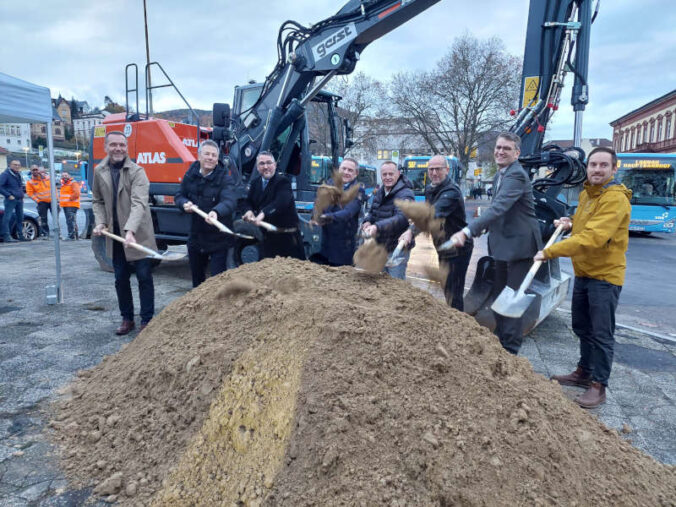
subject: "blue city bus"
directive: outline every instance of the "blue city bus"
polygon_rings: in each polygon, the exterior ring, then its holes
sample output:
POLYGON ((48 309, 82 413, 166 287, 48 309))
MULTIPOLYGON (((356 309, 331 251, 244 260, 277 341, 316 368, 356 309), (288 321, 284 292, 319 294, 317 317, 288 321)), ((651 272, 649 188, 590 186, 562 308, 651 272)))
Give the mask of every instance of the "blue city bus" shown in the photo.
MULTIPOLYGON (((424 193, 427 182, 427 167, 431 156, 410 156, 404 158, 402 165, 402 171, 407 178, 412 182, 416 201, 425 201, 424 193)), ((463 172, 458 160, 456 157, 446 156, 450 169, 449 175, 454 182, 459 185, 463 176, 463 172)))
POLYGON ((377 170, 375 166, 364 164, 359 164, 359 172, 357 177, 357 181, 364 186, 367 198, 370 198, 378 186, 377 170))
POLYGON ((618 164, 617 179, 632 191, 632 209, 629 230, 644 233, 673 233, 676 226, 676 154, 661 154, 619 153, 618 158, 618 164))

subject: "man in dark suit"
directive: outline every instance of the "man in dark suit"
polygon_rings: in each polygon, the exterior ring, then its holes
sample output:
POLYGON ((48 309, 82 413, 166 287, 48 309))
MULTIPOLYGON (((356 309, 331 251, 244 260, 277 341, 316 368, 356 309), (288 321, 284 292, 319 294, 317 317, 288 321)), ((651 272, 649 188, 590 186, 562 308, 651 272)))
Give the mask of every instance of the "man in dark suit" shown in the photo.
POLYGON ((256 166, 261 178, 257 178, 251 183, 245 204, 245 212, 241 219, 259 225, 264 221, 276 226, 280 231, 276 232, 263 231, 264 238, 262 248, 262 257, 267 258, 272 258, 276 256, 291 257, 305 260, 305 253, 299 227, 299 218, 296 211, 295 202, 290 182, 285 176, 276 172, 276 163, 273 155, 266 151, 262 151, 257 155, 256 166))
MULTIPOLYGON (((495 294, 499 293, 507 285, 517 291, 531 265, 533 256, 541 247, 541 233, 535 212, 532 188, 528 174, 518 162, 521 138, 513 133, 505 132, 498 135, 496 142, 494 155, 498 170, 493 182, 493 195, 491 206, 484 211, 481 216, 452 236, 453 240, 462 246, 468 238, 477 237, 487 230, 489 252, 495 260, 495 294)), ((504 348, 511 353, 518 354, 522 341, 522 320, 504 317, 495 313, 496 327, 495 332, 504 348)))

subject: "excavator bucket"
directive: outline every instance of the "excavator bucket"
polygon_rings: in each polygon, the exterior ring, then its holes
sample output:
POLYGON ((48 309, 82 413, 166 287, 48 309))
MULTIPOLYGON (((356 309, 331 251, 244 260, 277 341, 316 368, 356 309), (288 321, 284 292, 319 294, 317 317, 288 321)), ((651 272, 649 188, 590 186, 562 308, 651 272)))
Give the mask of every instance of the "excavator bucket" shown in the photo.
POLYGON ((473 283, 469 291, 464 298, 464 311, 471 315, 476 315, 487 303, 491 294, 493 287, 495 275, 494 259, 490 256, 484 256, 479 259, 477 263, 475 275, 473 283))

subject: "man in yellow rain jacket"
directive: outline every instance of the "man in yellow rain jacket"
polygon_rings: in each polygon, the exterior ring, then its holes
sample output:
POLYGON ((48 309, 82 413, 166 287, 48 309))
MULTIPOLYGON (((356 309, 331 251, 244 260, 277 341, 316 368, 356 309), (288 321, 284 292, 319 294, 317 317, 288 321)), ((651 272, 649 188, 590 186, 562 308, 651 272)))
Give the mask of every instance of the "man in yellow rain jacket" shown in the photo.
POLYGON ((67 240, 77 240, 77 235, 76 218, 77 212, 80 206, 80 187, 79 183, 73 180, 68 172, 63 172, 61 180, 60 199, 60 206, 64 211, 66 219, 68 234, 67 240))
POLYGON ((44 172, 35 163, 31 167, 31 178, 26 183, 26 193, 32 200, 36 202, 39 219, 39 235, 44 239, 48 239, 49 233, 48 219, 47 214, 51 207, 50 181, 44 172))
POLYGON ((611 148, 597 147, 589 153, 587 168, 587 180, 580 195, 578 207, 572 221, 565 217, 554 221, 555 225, 563 224, 566 229, 572 229, 571 237, 553 245, 535 255, 534 260, 544 260, 557 257, 571 257, 575 274, 575 278, 572 302, 572 327, 580 341, 580 359, 574 372, 567 375, 556 375, 551 378, 563 385, 570 385, 587 388, 585 392, 575 400, 584 408, 594 408, 606 401, 605 393, 612 365, 614 348, 615 312, 625 276, 628 236, 631 208, 630 201, 632 192, 614 179, 617 168, 617 156, 611 148))

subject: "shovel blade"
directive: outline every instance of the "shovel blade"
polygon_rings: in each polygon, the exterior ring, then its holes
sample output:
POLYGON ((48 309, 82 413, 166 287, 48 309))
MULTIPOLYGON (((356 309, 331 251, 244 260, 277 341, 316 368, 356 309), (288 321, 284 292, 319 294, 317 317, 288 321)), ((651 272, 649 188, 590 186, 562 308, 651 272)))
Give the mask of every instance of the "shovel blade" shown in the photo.
POLYGON ((490 307, 491 309, 502 316, 513 318, 520 318, 526 311, 535 298, 533 294, 520 293, 511 288, 506 286, 490 307))

